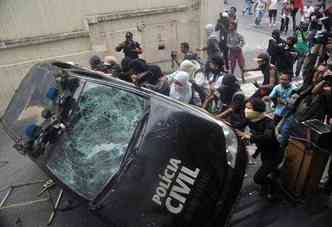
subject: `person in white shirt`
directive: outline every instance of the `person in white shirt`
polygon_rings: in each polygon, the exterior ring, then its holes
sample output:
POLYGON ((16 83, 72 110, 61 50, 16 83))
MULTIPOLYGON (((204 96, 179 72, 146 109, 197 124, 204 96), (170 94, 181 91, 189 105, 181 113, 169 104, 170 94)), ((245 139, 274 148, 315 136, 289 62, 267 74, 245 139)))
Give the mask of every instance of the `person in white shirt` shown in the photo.
POLYGON ((268 0, 267 2, 268 6, 268 10, 270 22, 270 27, 275 26, 276 24, 277 13, 278 7, 278 0, 268 0))

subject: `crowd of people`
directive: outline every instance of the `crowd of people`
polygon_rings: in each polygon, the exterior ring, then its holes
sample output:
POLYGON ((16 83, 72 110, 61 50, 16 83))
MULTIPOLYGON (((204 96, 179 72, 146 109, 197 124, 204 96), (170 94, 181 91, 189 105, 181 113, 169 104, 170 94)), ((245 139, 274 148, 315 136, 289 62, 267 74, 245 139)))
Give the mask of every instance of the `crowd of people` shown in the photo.
POLYGON ((268 17, 268 25, 271 27, 277 27, 277 19, 280 18, 280 26, 279 28, 281 32, 287 34, 289 29, 288 30, 290 21, 292 22, 292 31, 294 32, 298 26, 298 22, 302 22, 306 23, 313 20, 318 20, 320 16, 318 12, 320 7, 324 7, 326 1, 322 0, 318 0, 319 3, 315 5, 305 5, 305 0, 244 0, 244 4, 245 6, 242 11, 243 15, 254 16, 254 25, 258 26, 262 25, 262 21, 265 15, 268 17), (298 14, 300 18, 299 21, 298 14))
MULTIPOLYGON (((181 60, 176 52, 172 52, 172 62, 176 70, 172 73, 165 75, 158 65, 149 64, 139 56, 143 51, 139 43, 135 41, 132 33, 126 32, 125 41, 116 46, 116 51, 122 51, 125 55, 120 65, 113 56, 106 56, 103 62, 98 56, 93 56, 90 60, 91 69, 156 91, 184 103, 198 106, 214 114, 216 118, 229 122, 243 142, 256 144, 257 150, 253 157, 261 156, 262 165, 254 176, 254 181, 262 186, 267 195, 271 195, 272 180, 269 176, 283 162, 288 141, 290 137, 305 137, 302 122, 312 119, 317 119, 332 126, 332 37, 329 32, 331 12, 318 6, 310 13, 308 22, 302 22, 294 28, 294 33, 285 40, 281 37, 281 32, 288 30, 288 20, 284 18, 281 30, 275 29, 272 34, 267 51, 258 54, 256 58, 257 67, 252 69, 245 69, 245 59, 242 49, 245 44, 244 38, 237 30, 238 20, 235 7, 221 13, 215 26, 211 24, 206 26, 207 36, 206 46, 196 51, 206 51, 208 57, 205 61, 191 49, 189 43, 185 42, 180 44, 182 56, 181 60), (245 72, 254 71, 262 71, 264 81, 260 84, 256 82, 257 91, 250 97, 246 97, 241 90, 241 84, 235 72, 235 65, 239 65, 241 80, 245 83, 245 72), (303 78, 302 86, 298 87, 293 85, 293 81, 303 78), (267 115, 267 107, 273 105, 273 115, 267 115)), ((270 0, 270 24, 275 25, 276 1, 270 0)), ((246 1, 246 7, 242 13, 251 13, 251 1, 246 1)), ((332 191, 332 177, 325 186, 328 190, 332 191)), ((257 0, 255 4, 259 8, 262 0, 257 0)), ((289 10, 285 8, 283 14, 288 15, 289 10)), ((291 1, 293 5, 297 1, 291 1)))

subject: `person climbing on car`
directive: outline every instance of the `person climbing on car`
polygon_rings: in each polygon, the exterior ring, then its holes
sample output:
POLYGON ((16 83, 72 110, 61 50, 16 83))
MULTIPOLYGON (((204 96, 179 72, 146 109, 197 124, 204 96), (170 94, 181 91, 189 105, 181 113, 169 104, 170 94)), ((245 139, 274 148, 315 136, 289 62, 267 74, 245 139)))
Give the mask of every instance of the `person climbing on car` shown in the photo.
POLYGON ((213 105, 213 100, 216 105, 215 110, 216 111, 212 111, 219 113, 225 111, 230 105, 231 104, 233 95, 237 92, 240 91, 240 86, 239 82, 236 77, 232 74, 226 74, 222 79, 222 83, 220 87, 219 87, 215 90, 210 92, 203 105, 204 110, 205 109, 209 109, 210 106, 213 105))
POLYGON ((242 140, 250 141, 249 142, 257 145, 257 149, 253 157, 257 157, 260 153, 262 163, 260 167, 254 176, 254 182, 257 184, 262 186, 262 195, 270 199, 272 196, 274 183, 273 179, 268 176, 278 169, 278 165, 283 161, 283 153, 277 140, 274 133, 275 129, 272 119, 271 119, 265 115, 266 106, 264 101, 260 99, 256 98, 252 98, 247 102, 245 110, 245 116, 248 122, 247 123, 251 133, 247 133, 237 130, 237 133, 242 140))
POLYGON ((136 59, 132 61, 131 61, 129 65, 130 76, 131 82, 135 83, 137 85, 147 84, 148 85, 157 85, 163 76, 162 72, 159 66, 155 65, 147 64, 144 60, 140 59, 136 59))

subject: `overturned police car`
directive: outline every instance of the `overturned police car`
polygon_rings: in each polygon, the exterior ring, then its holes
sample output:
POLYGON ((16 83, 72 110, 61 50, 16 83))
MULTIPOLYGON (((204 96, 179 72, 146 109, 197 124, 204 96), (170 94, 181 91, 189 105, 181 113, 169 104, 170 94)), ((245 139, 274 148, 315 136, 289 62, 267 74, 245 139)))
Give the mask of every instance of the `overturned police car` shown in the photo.
POLYGON ((144 227, 149 226, 171 227, 180 226, 225 226, 230 216, 232 208, 241 188, 246 165, 246 153, 242 150, 237 137, 230 127, 201 110, 176 101, 152 91, 85 69, 59 62, 35 64, 21 83, 0 122, 10 137, 14 140, 16 149, 30 158, 66 192, 85 202, 90 210, 110 226, 144 227))

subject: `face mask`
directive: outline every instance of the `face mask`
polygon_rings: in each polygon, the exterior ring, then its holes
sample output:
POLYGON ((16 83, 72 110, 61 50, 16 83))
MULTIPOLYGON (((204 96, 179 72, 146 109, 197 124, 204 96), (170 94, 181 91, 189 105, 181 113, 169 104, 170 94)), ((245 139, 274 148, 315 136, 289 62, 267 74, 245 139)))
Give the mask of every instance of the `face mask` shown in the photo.
POLYGON ((257 120, 259 120, 263 113, 257 112, 251 109, 246 108, 245 111, 245 116, 249 121, 253 121, 253 122, 257 120))

